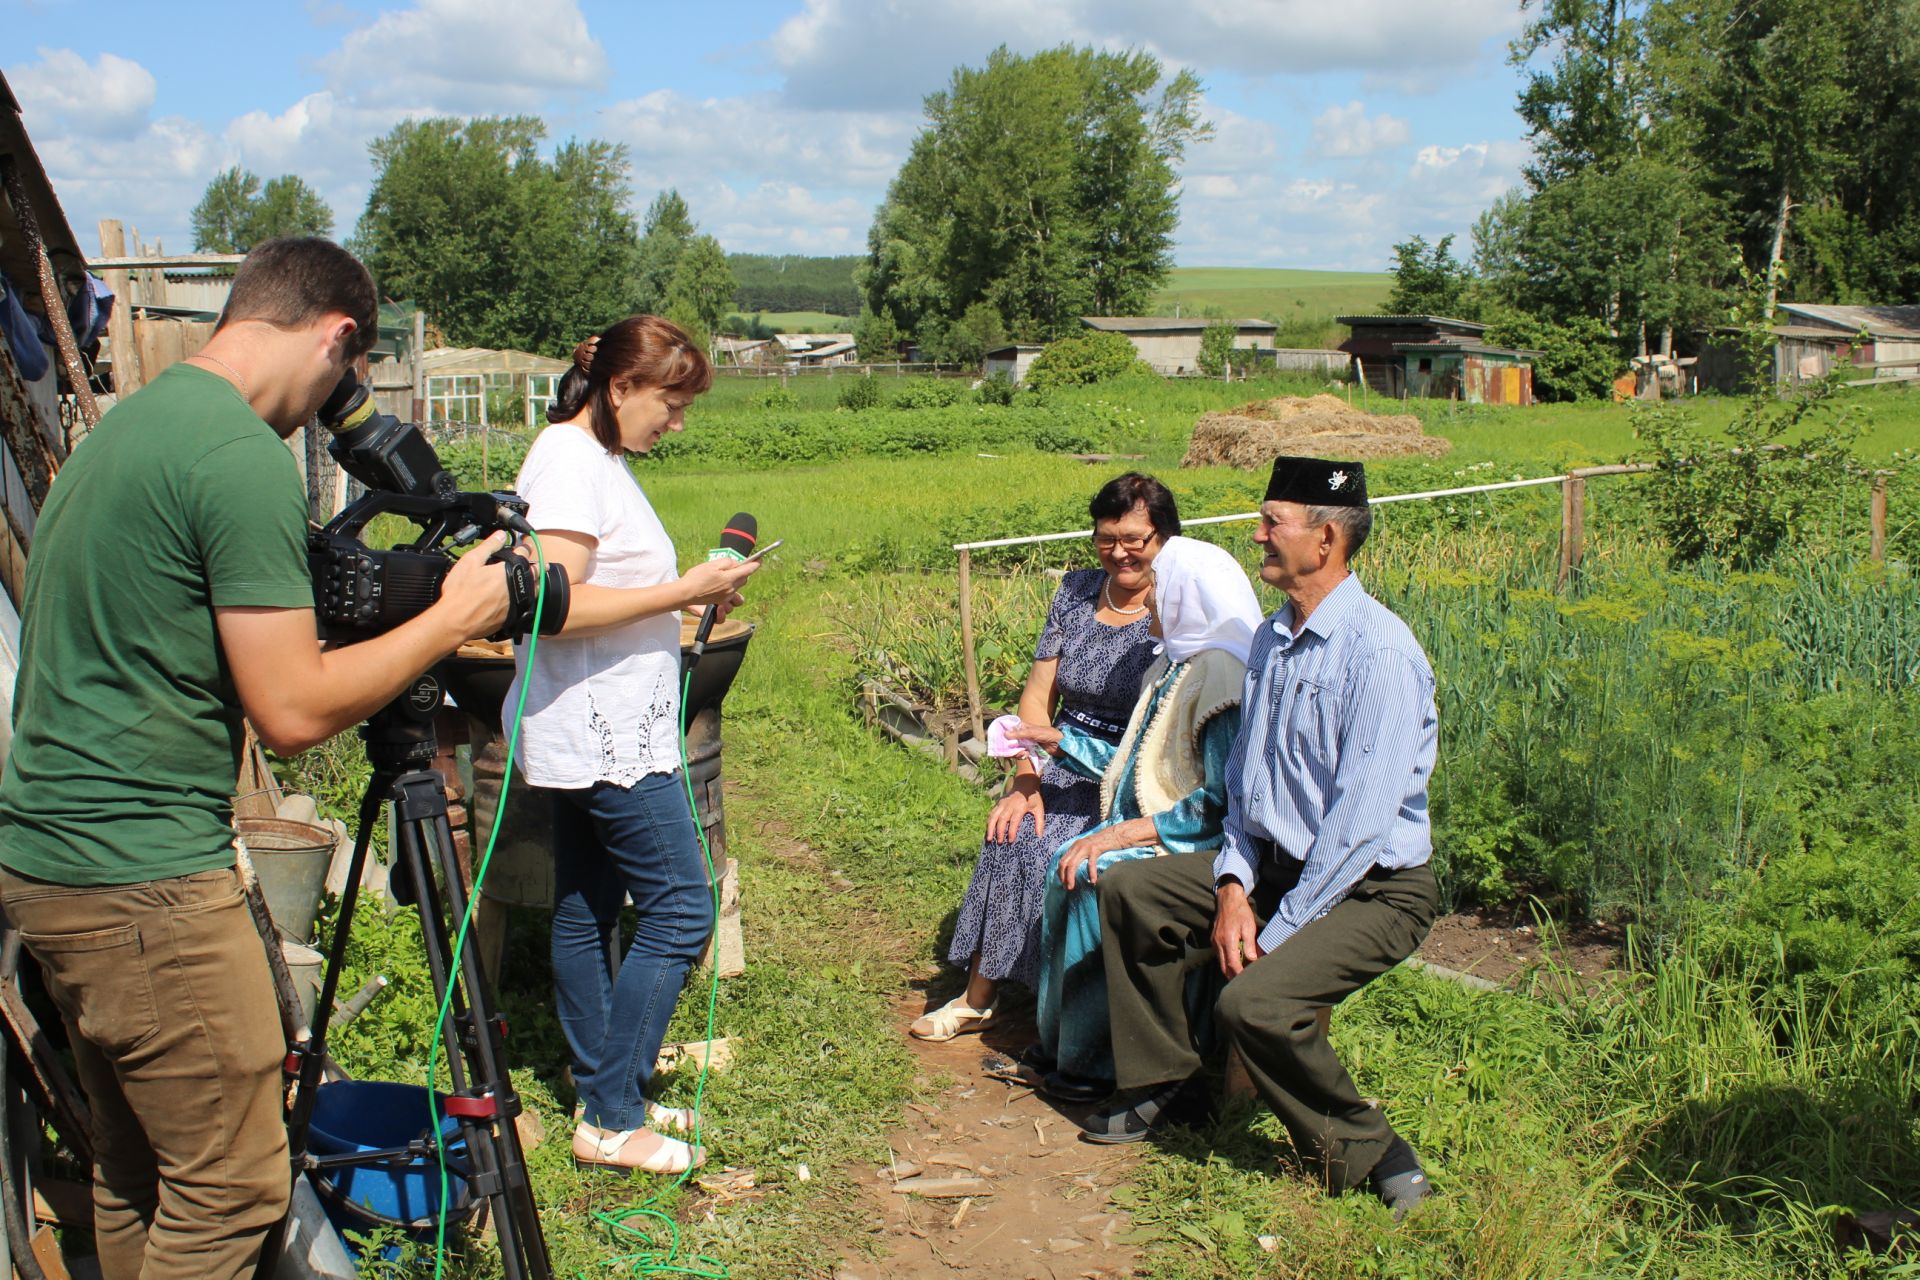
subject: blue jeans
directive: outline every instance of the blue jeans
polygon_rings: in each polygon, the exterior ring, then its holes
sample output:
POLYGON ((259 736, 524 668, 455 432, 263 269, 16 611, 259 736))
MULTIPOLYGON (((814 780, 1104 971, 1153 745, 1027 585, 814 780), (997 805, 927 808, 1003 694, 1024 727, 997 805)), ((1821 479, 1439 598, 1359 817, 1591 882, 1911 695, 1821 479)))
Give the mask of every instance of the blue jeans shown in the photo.
POLYGON ((628 788, 603 781, 583 789, 554 789, 555 909, 552 922, 551 953, 560 1022, 571 1053, 575 1083, 586 1123, 614 1131, 645 1127, 646 1089, 677 998, 713 927, 712 891, 682 776, 677 773, 649 775, 628 788), (625 960, 615 965, 614 936, 623 902, 630 896, 639 921, 625 960))

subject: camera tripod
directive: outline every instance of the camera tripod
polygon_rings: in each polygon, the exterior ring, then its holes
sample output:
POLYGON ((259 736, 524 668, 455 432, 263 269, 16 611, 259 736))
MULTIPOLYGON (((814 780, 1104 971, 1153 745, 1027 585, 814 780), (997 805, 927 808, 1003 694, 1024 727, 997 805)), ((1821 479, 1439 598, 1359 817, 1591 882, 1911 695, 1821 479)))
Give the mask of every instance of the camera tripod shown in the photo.
MULTIPOLYGON (((321 1155, 309 1151, 309 1131, 326 1056, 326 1040, 374 823, 388 801, 395 807, 390 872, 395 896, 417 910, 437 1007, 447 1010, 440 1030, 453 1089, 444 1102, 444 1115, 457 1121, 464 1152, 448 1150, 445 1157, 450 1193, 461 1184, 490 1210, 507 1280, 551 1280, 551 1267, 514 1119, 522 1111, 502 1054, 506 1023, 493 1004, 475 946, 453 947, 469 901, 452 839, 443 779, 429 767, 437 749, 432 722, 442 703, 441 678, 431 670, 365 723, 361 731, 373 772, 359 810, 359 826, 329 948, 310 1039, 289 1053, 288 1072, 299 1080, 287 1127, 295 1176, 312 1171, 323 1198, 345 1199, 325 1176, 330 1170, 427 1162, 429 1179, 435 1177, 436 1149, 455 1145, 449 1134, 432 1134, 423 1115, 420 1136, 394 1148, 321 1155)), ((357 1204, 351 1212, 373 1224, 421 1229, 432 1221, 395 1221, 357 1204)), ((450 1204, 441 1205, 450 1222, 465 1215, 450 1204)))

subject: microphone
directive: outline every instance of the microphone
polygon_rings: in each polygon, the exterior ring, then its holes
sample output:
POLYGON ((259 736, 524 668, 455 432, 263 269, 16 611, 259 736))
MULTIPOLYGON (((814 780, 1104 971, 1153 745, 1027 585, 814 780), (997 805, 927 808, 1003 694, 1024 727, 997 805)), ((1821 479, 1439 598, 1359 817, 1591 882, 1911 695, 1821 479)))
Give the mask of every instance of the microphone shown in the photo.
MULTIPOLYGON (((729 519, 723 529, 719 545, 708 552, 708 560, 728 558, 741 563, 754 551, 757 541, 757 519, 749 513, 739 512, 729 519)), ((694 666, 704 654, 707 642, 717 617, 717 606, 709 605, 697 629, 693 647, 686 660, 688 668, 694 666)))

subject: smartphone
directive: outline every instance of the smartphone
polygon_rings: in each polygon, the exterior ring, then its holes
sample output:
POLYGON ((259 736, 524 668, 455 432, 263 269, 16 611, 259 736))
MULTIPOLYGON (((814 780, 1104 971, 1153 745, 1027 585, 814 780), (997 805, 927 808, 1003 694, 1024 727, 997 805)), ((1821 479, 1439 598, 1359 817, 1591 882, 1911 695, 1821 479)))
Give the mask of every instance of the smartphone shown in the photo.
POLYGON ((783 545, 784 539, 778 539, 760 548, 744 558, 744 561, 749 562, 753 561, 783 545))

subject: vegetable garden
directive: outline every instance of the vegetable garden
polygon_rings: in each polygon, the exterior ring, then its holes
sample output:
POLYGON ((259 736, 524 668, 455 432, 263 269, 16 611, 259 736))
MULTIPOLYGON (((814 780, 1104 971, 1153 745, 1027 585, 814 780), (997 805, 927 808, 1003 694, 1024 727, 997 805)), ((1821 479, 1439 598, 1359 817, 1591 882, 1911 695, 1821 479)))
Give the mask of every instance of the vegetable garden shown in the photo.
MULTIPOLYGON (((1441 1196, 1398 1229, 1368 1197, 1329 1201, 1282 1169, 1285 1145, 1270 1117, 1236 1110, 1150 1154, 1118 1194, 1157 1276, 1820 1276, 1905 1274, 1901 1261, 1839 1250, 1836 1223, 1903 1204, 1920 1176, 1920 692, 1920 602, 1912 578, 1920 487, 1895 468, 1885 563, 1868 559, 1866 482, 1836 485, 1764 563, 1672 565, 1657 474, 1592 483, 1585 567, 1558 590, 1559 501, 1550 487, 1383 507, 1358 572, 1423 640, 1440 678, 1442 741, 1433 794, 1439 869, 1449 904, 1531 902, 1543 923, 1599 918, 1624 926, 1630 950, 1620 976, 1584 991, 1548 968, 1532 979, 1536 998, 1468 991, 1405 971, 1375 985, 1334 1018, 1343 1057, 1425 1153, 1441 1196)), ((854 1185, 880 1160, 900 1105, 940 1083, 914 1077, 893 1007, 930 962, 972 864, 989 799, 982 790, 863 728, 853 694, 861 676, 882 673, 933 707, 965 705, 951 548, 954 542, 1085 527, 1084 500, 1112 472, 1136 465, 1169 481, 1189 518, 1253 509, 1264 476, 1176 466, 1197 415, 1250 399, 1248 387, 1130 378, 1001 404, 893 387, 870 409, 839 408, 841 378, 781 387, 725 381, 690 414, 687 433, 635 468, 686 559, 729 512, 746 508, 787 544, 742 613, 762 628, 728 708, 729 832, 743 866, 749 973, 721 986, 718 1030, 741 1046, 737 1065, 709 1085, 715 1163, 755 1169, 756 1193, 731 1199, 688 1186, 664 1198, 685 1242, 744 1276, 822 1275, 884 1244, 854 1185), (1143 455, 1089 467, 1071 454, 1143 455)), ((1619 406, 1474 410, 1414 405, 1451 454, 1368 464, 1375 494, 1464 486, 1652 455, 1619 406)), ((1092 560, 1071 541, 979 554, 973 593, 983 700, 1012 704, 1057 570, 1092 560)), ((505 979, 518 1081, 557 1134, 567 1099, 538 923, 518 920, 505 979)), ((425 1029, 400 916, 385 935, 369 924, 360 965, 396 976, 397 996, 350 1025, 340 1051, 347 1066, 419 1062, 425 1029)), ((636 1243, 593 1217, 639 1196, 574 1176, 552 1140, 533 1155, 567 1275, 631 1254, 636 1243)), ((1858 402, 1858 458, 1895 464, 1920 425, 1920 396, 1890 391, 1858 402)), ((1710 438, 1744 411, 1735 401, 1702 400, 1682 408, 1710 438)), ((516 441, 497 431, 485 447, 492 484, 511 476, 516 441)), ((1194 530, 1253 559, 1244 524, 1194 530)), ((447 450, 465 480, 479 480, 480 444, 447 450)), ((686 1008, 672 1038, 699 1038, 705 1011, 686 1008)), ((340 751, 290 765, 314 773, 340 751)))

